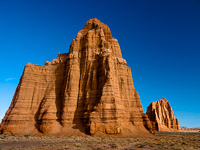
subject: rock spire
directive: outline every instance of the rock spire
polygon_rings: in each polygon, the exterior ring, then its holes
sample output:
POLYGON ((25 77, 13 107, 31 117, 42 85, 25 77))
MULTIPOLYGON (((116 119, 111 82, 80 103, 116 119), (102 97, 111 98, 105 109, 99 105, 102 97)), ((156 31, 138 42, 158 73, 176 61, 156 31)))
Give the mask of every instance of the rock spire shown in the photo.
POLYGON ((152 127, 154 132, 157 131, 181 131, 180 125, 179 124, 178 119, 176 119, 172 109, 169 103, 166 98, 163 98, 159 101, 153 102, 148 106, 147 110, 147 114, 152 124, 152 127))

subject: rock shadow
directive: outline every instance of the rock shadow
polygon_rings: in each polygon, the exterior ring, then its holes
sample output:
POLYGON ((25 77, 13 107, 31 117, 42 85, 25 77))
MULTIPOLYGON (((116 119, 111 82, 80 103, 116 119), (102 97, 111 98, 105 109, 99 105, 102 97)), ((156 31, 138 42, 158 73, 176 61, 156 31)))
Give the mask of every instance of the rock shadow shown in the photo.
POLYGON ((90 134, 89 127, 90 129, 89 121, 90 113, 94 111, 95 111, 95 105, 96 107, 99 103, 101 98, 103 86, 104 86, 106 79, 105 81, 105 76, 103 76, 104 72, 103 66, 103 62, 99 56, 96 56, 96 57, 92 63, 88 65, 86 62, 82 62, 79 64, 83 64, 87 66, 80 66, 80 75, 79 88, 79 93, 82 93, 82 95, 78 95, 77 105, 75 113, 73 123, 76 125, 72 128, 77 129, 81 130, 80 131, 85 133, 90 134), (84 76, 84 72, 86 72, 85 74, 84 76))
POLYGON ((50 83, 47 87, 42 100, 39 105, 38 109, 34 117, 35 121, 35 125, 36 129, 40 132, 42 132, 40 128, 40 127, 42 123, 43 117, 47 112, 52 102, 51 99, 49 101, 48 96, 51 94, 55 92, 55 100, 56 118, 58 118, 54 121, 57 121, 61 126, 61 118, 62 108, 63 92, 64 92, 63 90, 65 86, 64 77, 65 77, 66 63, 61 63, 63 64, 57 64, 54 74, 55 74, 55 81, 50 82, 50 83))

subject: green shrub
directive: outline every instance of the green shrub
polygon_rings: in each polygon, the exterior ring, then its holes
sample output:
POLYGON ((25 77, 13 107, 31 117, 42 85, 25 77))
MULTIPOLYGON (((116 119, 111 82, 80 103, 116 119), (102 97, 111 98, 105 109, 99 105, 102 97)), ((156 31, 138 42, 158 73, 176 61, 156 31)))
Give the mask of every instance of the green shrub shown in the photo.
POLYGON ((25 135, 24 136, 28 138, 30 135, 30 133, 29 133, 25 135))

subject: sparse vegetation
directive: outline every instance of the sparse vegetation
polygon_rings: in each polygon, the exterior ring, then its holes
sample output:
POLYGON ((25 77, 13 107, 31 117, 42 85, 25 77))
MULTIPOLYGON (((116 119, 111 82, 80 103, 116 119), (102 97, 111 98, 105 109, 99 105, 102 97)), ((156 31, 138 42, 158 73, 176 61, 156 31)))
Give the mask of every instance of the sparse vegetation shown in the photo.
POLYGON ((15 136, 15 134, 11 133, 11 136, 15 136))
POLYGON ((127 138, 95 137, 87 136, 83 137, 77 136, 66 137, 62 137, 50 136, 51 137, 43 136, 30 136, 29 134, 22 136, 7 136, 2 134, 0 137, 0 149, 15 149, 19 150, 20 149, 24 150, 28 149, 32 150, 33 149, 56 150, 58 149, 73 150, 81 149, 86 150, 101 150, 108 149, 106 150, 114 149, 118 149, 122 150, 129 149, 127 150, 140 149, 149 149, 153 150, 168 149, 175 149, 179 150, 184 149, 184 150, 189 149, 200 149, 200 134, 191 134, 183 135, 185 134, 163 135, 156 135, 152 137, 138 138, 127 138))
POLYGON ((31 134, 25 134, 27 135, 23 135, 28 138, 30 135, 31 134))

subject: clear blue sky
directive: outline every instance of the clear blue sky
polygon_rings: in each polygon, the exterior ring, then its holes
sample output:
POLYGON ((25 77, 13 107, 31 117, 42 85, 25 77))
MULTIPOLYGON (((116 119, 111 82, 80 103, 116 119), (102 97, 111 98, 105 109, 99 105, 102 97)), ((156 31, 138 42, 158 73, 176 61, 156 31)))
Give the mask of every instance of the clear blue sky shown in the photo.
POLYGON ((50 61, 56 57, 59 51, 63 53, 67 52, 72 41, 76 36, 77 32, 83 28, 87 20, 93 18, 97 18, 108 25, 111 29, 113 37, 117 38, 121 47, 123 58, 127 60, 128 65, 132 70, 133 78, 136 89, 139 93, 144 110, 146 113, 146 108, 152 101, 156 101, 164 97, 168 99, 174 111, 175 115, 179 120, 181 126, 196 127, 200 127, 200 0, 169 0, 165 1, 159 0, 115 0, 111 1, 107 0, 89 0, 85 1, 79 0, 19 0, 0 0, 0 50, 1 54, 0 63, 0 118, 3 117, 10 104, 24 67, 29 62, 36 64, 43 65, 45 61, 50 61))

